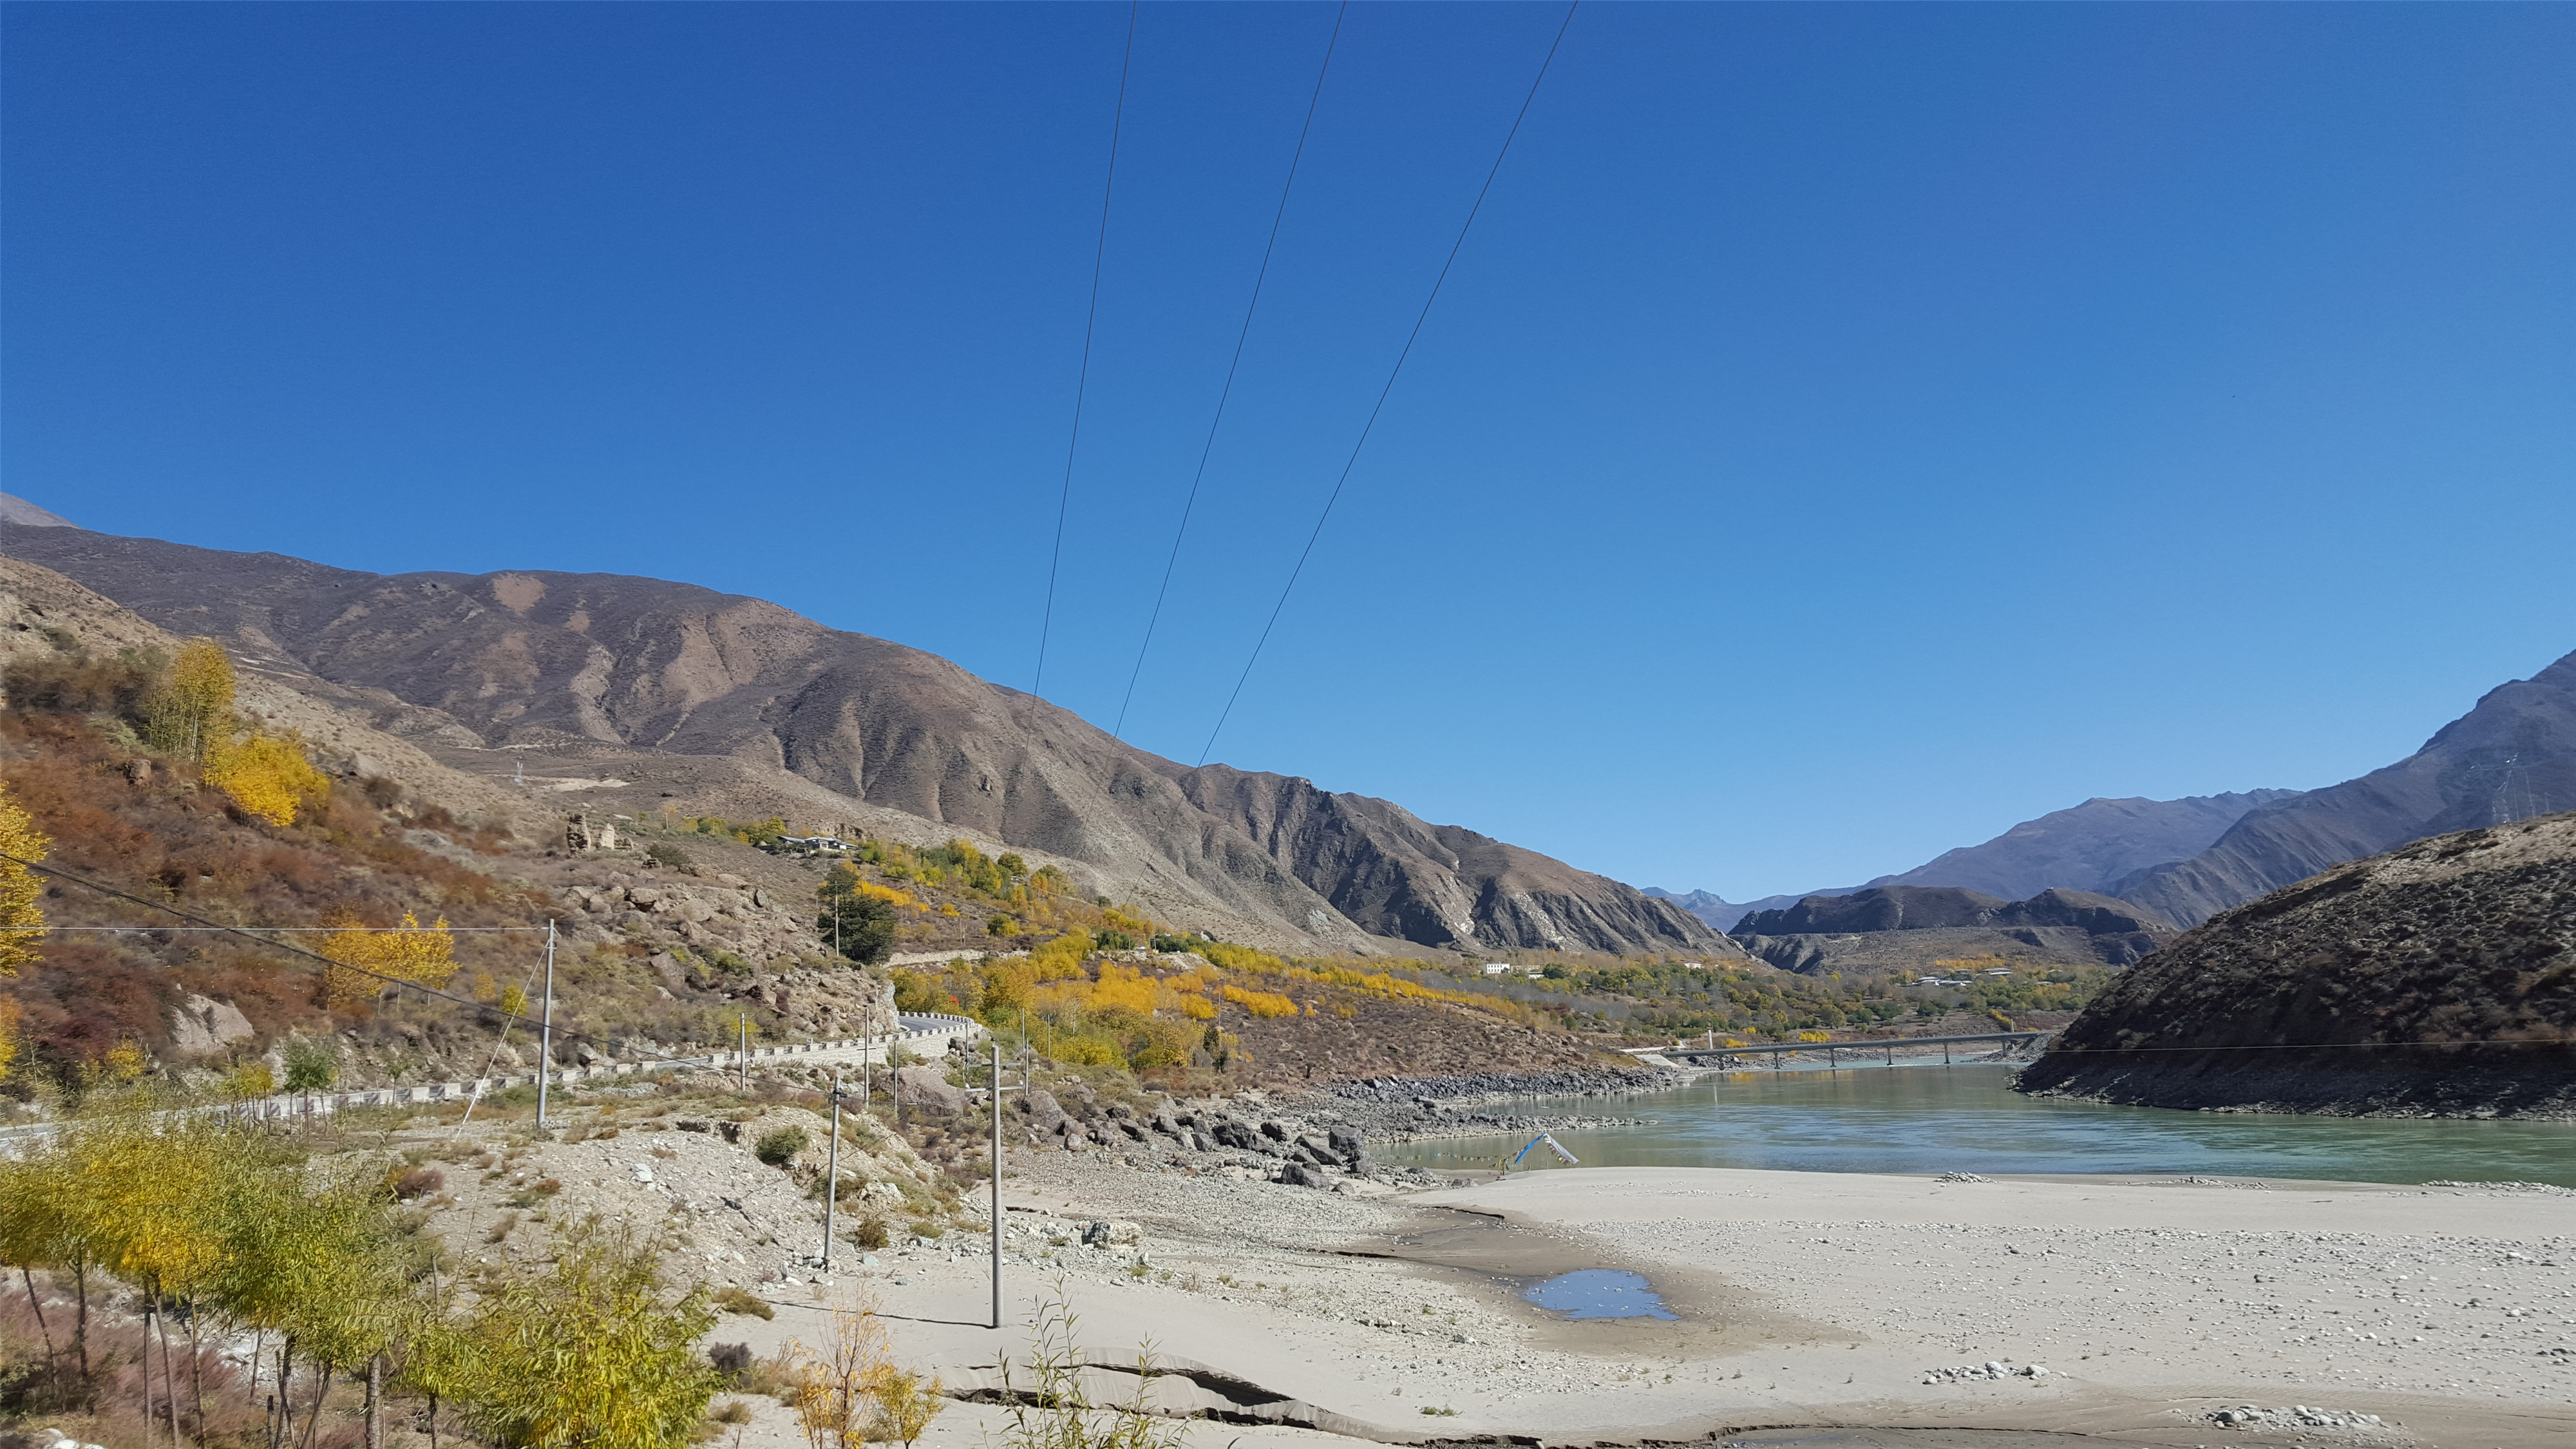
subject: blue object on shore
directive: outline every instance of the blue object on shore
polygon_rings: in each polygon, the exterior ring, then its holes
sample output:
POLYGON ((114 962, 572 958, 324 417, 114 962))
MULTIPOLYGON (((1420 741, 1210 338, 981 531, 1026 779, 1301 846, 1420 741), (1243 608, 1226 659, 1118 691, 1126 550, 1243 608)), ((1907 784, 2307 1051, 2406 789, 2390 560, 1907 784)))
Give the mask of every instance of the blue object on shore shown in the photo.
POLYGON ((1524 1290, 1523 1297, 1568 1319, 1650 1318, 1669 1321, 1677 1319, 1644 1276, 1623 1270, 1585 1269, 1558 1275, 1524 1290))

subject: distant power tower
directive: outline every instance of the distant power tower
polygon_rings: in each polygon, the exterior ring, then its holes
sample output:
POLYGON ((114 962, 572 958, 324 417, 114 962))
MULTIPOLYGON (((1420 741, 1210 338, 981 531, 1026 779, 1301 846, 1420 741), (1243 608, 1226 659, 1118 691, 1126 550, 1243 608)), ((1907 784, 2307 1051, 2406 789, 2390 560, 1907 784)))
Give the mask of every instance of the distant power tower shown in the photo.
POLYGON ((2493 779, 2489 799, 2490 826, 2512 823, 2545 813, 2545 807, 2532 786, 2529 768, 2522 763, 2518 750, 2493 763, 2469 767, 2470 773, 2491 775, 2493 779))

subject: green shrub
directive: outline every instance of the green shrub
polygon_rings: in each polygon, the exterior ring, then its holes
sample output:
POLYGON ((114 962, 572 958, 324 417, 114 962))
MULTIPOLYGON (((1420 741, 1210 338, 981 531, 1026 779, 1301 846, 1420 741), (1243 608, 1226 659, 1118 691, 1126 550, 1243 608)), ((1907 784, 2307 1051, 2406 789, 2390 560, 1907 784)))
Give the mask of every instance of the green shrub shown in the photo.
POLYGON ((659 865, 676 869, 692 864, 691 858, 677 846, 668 842, 657 842, 646 850, 647 857, 659 865))
POLYGON ((754 1156, 766 1165, 783 1168, 808 1146, 808 1136, 802 1128, 782 1125, 758 1138, 754 1148, 754 1156))
POLYGON ((326 1043, 295 1037, 287 1046, 284 1053, 286 1068, 285 1086, 288 1091, 307 1092, 327 1090, 337 1079, 338 1061, 336 1052, 326 1043))
POLYGON ((886 1247, 889 1240, 888 1226, 882 1218, 870 1217, 861 1222, 854 1236, 855 1243, 863 1249, 878 1250, 886 1247))

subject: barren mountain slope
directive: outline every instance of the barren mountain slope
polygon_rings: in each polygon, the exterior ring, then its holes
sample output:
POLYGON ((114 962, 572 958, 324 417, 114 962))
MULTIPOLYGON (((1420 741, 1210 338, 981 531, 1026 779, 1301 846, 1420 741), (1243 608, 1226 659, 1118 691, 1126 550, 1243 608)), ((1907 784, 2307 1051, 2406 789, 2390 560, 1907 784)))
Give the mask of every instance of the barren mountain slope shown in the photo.
POLYGON ((2186 858, 2206 849, 2249 810, 2298 796, 2297 791, 2267 789, 2171 800, 2097 798, 2026 821, 1981 844, 1954 849, 1912 870, 1869 881, 1870 886, 1962 887, 2013 901, 2054 888, 2108 894, 2113 883, 2139 870, 2186 858))
POLYGON ((1125 745, 1044 700, 978 679, 944 659, 878 639, 829 629, 768 602, 626 576, 541 573, 368 575, 271 554, 232 553, 65 528, 11 529, 0 547, 66 573, 171 631, 237 640, 250 664, 311 674, 351 695, 382 691, 376 723, 461 766, 493 774, 518 757, 561 757, 623 782, 591 791, 614 808, 652 804, 662 791, 631 792, 655 771, 682 784, 716 762, 794 777, 848 802, 891 810, 999 845, 1057 855, 1181 918, 1187 904, 1261 921, 1343 949, 1382 949, 1389 939, 1469 950, 1560 945, 1585 950, 1709 949, 1716 934, 1686 912, 1621 885, 1453 827, 1431 827, 1387 802, 1327 793, 1302 780, 1209 767, 1197 771, 1125 745))
POLYGON ((2025 1091, 2163 1107, 2321 1112, 2342 1115, 2576 1116, 2576 813, 2424 839, 2400 851, 2345 865, 2212 918, 2135 967, 2087 1007, 2017 1084, 2025 1091))
POLYGON ((2507 822, 2576 805, 2576 654, 2569 654, 2526 681, 2512 681, 2486 694, 2468 714, 2444 727, 2411 757, 2359 778, 2254 809, 2230 828, 2211 848, 2188 859, 2140 871, 2113 884, 2108 892, 2187 925, 2332 867, 2436 834, 2507 822))

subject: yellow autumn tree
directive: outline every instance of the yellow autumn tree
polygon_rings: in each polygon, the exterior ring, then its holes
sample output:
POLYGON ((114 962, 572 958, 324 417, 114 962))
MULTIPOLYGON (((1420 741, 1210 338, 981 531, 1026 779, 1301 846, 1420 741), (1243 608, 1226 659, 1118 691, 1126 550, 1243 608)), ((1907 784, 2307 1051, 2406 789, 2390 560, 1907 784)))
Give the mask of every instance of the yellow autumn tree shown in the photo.
POLYGON ((453 956, 454 939, 444 916, 425 928, 407 911, 399 928, 376 931, 352 920, 333 922, 342 927, 325 940, 320 952, 337 964, 325 970, 326 1003, 334 1008, 369 998, 385 984, 381 977, 443 989, 459 968, 453 956))
POLYGON ((230 738, 237 679, 223 646, 201 636, 188 641, 147 699, 145 707, 147 743, 165 755, 202 762, 230 738))
POLYGON ((26 810, 9 797, 6 780, 0 780, 0 976, 16 976, 18 966, 34 958, 34 939, 45 927, 39 902, 44 886, 28 865, 45 859, 52 841, 37 828, 26 810))
POLYGON ((329 779, 309 761, 299 740, 253 733, 246 741, 224 741, 207 754, 203 778, 224 791, 243 811, 280 827, 292 825, 303 802, 320 800, 328 795, 329 779))

